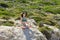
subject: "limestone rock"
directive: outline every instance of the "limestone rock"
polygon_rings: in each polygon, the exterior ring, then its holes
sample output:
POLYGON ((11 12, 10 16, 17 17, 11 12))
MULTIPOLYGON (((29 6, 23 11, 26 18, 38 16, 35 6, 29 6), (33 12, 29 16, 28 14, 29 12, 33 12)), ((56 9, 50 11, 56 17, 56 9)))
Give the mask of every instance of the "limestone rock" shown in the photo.
POLYGON ((0 26, 0 40, 47 40, 43 34, 37 29, 33 28, 28 29, 25 31, 26 30, 19 27, 14 27, 4 26, 0 26), (27 35, 23 33, 25 32, 23 31, 27 32, 27 34, 29 33, 28 32, 31 34, 28 35, 27 35), (30 29, 32 32, 29 31, 30 29), (26 38, 30 37, 29 39, 26 38), (27 36, 28 36, 29 37, 27 37, 27 36))

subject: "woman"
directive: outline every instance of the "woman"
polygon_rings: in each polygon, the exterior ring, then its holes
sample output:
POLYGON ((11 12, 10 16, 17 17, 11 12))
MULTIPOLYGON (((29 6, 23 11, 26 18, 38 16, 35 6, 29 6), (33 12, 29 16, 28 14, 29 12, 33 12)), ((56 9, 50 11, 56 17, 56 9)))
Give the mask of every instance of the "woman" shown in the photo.
POLYGON ((27 28, 29 27, 25 24, 28 24, 27 19, 27 12, 24 11, 21 15, 21 22, 23 25, 22 29, 23 28, 27 28))
POLYGON ((29 24, 27 20, 27 12, 23 12, 21 15, 21 22, 23 25, 22 29, 23 27, 24 30, 23 31, 26 37, 26 40, 32 40, 31 38, 31 34, 32 36, 33 37, 32 33, 33 34, 32 30, 28 28, 30 27, 25 24, 29 24))

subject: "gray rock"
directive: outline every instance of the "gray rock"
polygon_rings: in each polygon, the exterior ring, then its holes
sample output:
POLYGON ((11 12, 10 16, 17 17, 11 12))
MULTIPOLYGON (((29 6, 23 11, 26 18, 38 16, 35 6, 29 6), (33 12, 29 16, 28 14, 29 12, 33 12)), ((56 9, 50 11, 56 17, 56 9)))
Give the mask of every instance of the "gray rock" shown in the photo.
MULTIPOLYGON (((57 27, 49 25, 44 24, 44 26, 48 26, 47 27, 52 29, 53 31, 51 33, 51 38, 48 40, 60 40, 60 29, 57 28, 57 27)), ((50 31, 49 30, 49 32, 50 32, 50 31)))
POLYGON ((18 28, 18 27, 8 27, 8 26, 0 26, 0 40, 47 40, 43 34, 38 29, 35 29, 35 28, 30 28, 30 29, 28 29, 25 31, 25 29, 21 29, 20 27, 18 28), (29 32, 29 35, 24 34, 24 31, 27 32, 27 34, 28 34, 28 32, 29 32), (31 30, 32 32, 28 31, 31 30), (29 37, 29 39, 27 39, 29 37), (24 31, 23 31, 24 30, 24 31), (31 38, 31 39, 30 39, 31 38))

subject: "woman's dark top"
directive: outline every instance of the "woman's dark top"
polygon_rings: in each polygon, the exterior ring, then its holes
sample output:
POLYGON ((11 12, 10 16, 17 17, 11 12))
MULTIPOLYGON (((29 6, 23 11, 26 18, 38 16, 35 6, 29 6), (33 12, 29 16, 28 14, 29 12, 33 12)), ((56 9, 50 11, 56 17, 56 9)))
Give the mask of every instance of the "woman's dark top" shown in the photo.
POLYGON ((27 18, 25 17, 23 17, 22 20, 22 22, 27 22, 27 18))

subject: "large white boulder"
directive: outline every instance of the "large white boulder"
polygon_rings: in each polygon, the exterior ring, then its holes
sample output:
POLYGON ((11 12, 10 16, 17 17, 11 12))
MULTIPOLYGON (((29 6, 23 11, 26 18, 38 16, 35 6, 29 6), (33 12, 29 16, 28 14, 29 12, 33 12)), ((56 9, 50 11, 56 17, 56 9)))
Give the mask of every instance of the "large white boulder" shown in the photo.
POLYGON ((0 40, 47 40, 45 37, 38 29, 35 29, 35 28, 30 28, 30 29, 23 29, 21 27, 9 27, 9 26, 0 26, 0 40), (27 34, 24 34, 24 31, 25 31, 25 33, 27 32, 27 34), (29 39, 26 38, 30 37, 29 39), (30 30, 33 32, 30 32, 30 30), (29 32, 29 34, 28 33, 29 32), (26 30, 26 31, 25 30, 26 30), (28 34, 28 35, 27 34, 28 34))

